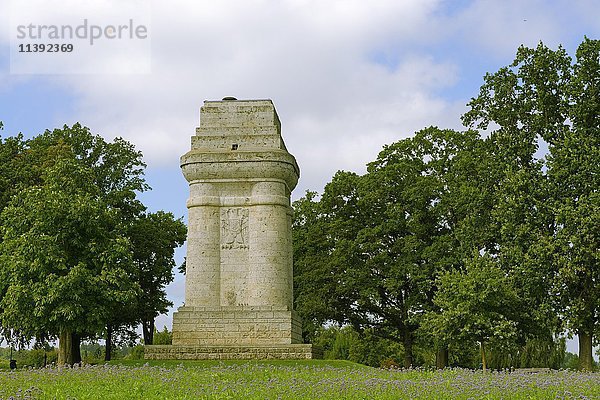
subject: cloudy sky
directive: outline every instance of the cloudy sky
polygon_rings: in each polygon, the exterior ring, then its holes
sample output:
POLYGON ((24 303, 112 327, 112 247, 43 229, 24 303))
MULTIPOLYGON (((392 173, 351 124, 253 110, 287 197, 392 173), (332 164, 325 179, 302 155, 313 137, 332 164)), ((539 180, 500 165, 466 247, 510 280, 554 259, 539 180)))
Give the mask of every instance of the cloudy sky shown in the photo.
MULTIPOLYGON (((485 72, 493 72, 511 62, 519 45, 534 46, 541 41, 553 48, 562 45, 571 55, 584 37, 600 37, 600 18, 597 2, 590 0, 369 0, 181 0, 167 1, 103 0, 86 1, 66 0, 0 0, 0 120, 5 124, 4 136, 22 132, 28 138, 47 129, 80 122, 108 139, 123 136, 143 152, 147 166, 147 179, 153 190, 141 196, 151 210, 167 210, 184 217, 187 185, 179 170, 179 157, 189 149, 190 138, 199 122, 199 109, 204 100, 219 100, 227 95, 243 99, 272 99, 280 116, 286 146, 296 156, 302 175, 293 197, 298 199, 307 189, 320 191, 338 169, 363 172, 365 163, 374 159, 382 146, 413 134, 417 130, 431 125, 461 129, 460 118, 470 98, 476 95, 485 72), (29 55, 39 73, 30 73, 15 63, 18 43, 16 25, 80 24, 84 20, 102 27, 132 20, 148 27, 148 34, 134 49, 122 49, 128 40, 99 40, 95 46, 85 46, 81 39, 62 42, 75 44, 73 53, 59 55, 63 66, 53 71, 48 55, 29 55)), ((183 280, 179 276, 168 291, 176 306, 183 302, 183 280)), ((169 316, 160 318, 157 325, 170 324, 169 316)), ((184 252, 179 250, 178 263, 184 252)))

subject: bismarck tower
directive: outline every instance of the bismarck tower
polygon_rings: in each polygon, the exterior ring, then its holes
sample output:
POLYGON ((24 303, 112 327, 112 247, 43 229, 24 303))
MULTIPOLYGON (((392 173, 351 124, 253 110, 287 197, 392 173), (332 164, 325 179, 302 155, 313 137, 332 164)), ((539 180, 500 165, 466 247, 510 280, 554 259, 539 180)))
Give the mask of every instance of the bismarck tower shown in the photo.
POLYGON ((200 112, 200 125, 192 139, 190 151, 181 157, 181 167, 189 187, 185 303, 173 316, 173 346, 146 346, 146 359, 201 359, 314 358, 316 354, 311 345, 302 344, 301 321, 293 310, 293 287, 290 195, 299 178, 299 169, 295 159, 287 150, 281 135, 281 124, 271 100, 240 100, 226 98, 221 101, 205 101, 200 112))

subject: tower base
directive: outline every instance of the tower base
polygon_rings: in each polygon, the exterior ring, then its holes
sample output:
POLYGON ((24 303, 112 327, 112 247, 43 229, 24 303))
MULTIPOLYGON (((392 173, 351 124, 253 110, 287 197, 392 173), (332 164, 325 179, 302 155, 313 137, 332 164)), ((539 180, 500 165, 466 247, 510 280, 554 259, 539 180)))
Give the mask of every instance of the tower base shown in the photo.
POLYGON ((302 344, 301 320, 295 311, 265 306, 184 307, 179 308, 173 315, 173 345, 155 345, 145 346, 145 360, 156 360, 178 359, 185 360, 220 360, 285 359, 311 359, 322 358, 322 351, 310 344, 302 344))
POLYGON ((290 345, 236 346, 204 346, 182 345, 157 345, 145 346, 145 359, 148 360, 256 360, 309 359, 318 359, 322 358, 322 351, 310 344, 288 344, 290 345))
POLYGON ((210 307, 179 307, 173 316, 173 345, 194 346, 253 346, 302 344, 302 325, 301 320, 295 311, 284 309, 276 309, 270 306, 232 306, 210 307))

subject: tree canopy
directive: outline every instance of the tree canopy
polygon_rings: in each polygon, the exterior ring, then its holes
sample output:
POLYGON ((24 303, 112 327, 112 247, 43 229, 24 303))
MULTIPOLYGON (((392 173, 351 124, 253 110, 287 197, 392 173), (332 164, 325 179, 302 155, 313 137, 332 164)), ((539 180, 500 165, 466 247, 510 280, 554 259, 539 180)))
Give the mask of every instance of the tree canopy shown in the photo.
POLYGON ((133 249, 132 255, 136 277, 136 281, 140 284, 141 294, 137 299, 135 314, 142 325, 144 344, 153 344, 154 320, 159 314, 167 312, 172 303, 167 299, 165 287, 175 279, 173 271, 175 267, 174 250, 183 244, 186 239, 187 229, 181 219, 175 219, 172 213, 160 211, 154 213, 145 213, 139 216, 130 227, 129 236, 133 249))
MULTIPOLYGON (((499 198, 510 207, 505 207, 506 231, 512 238, 512 249, 519 249, 530 280, 545 291, 546 298, 553 299, 553 312, 563 320, 567 328, 578 334, 580 342, 580 360, 584 369, 591 369, 593 336, 598 334, 598 323, 600 296, 599 276, 598 221, 600 174, 600 105, 598 101, 600 86, 600 41, 586 38, 577 49, 575 61, 562 49, 552 50, 541 44, 534 49, 521 46, 513 63, 493 74, 487 74, 478 96, 469 103, 471 109, 464 116, 465 124, 485 130, 493 122, 496 126, 490 137, 504 157, 505 182, 514 195, 512 203, 506 192, 499 198), (540 146, 547 147, 545 154, 539 155, 540 146)), ((511 263, 517 268, 517 259, 511 263)))
POLYGON ((0 322, 5 336, 13 340, 27 341, 32 338, 43 341, 59 336, 59 363, 73 363, 80 361, 79 342, 82 337, 93 337, 116 324, 134 326, 165 311, 164 286, 172 280, 173 250, 183 242, 185 227, 168 212, 147 213, 144 206, 136 197, 136 193, 148 189, 143 177, 144 165, 141 154, 129 143, 119 138, 109 142, 78 124, 45 132, 27 141, 20 135, 0 142, 0 167, 7 173, 2 175, 3 201, 0 205, 1 236, 0 249, 0 322), (145 236, 157 238, 151 246, 145 236), (155 222, 151 229, 146 224, 147 219, 155 222))
POLYGON ((466 220, 470 210, 463 196, 473 194, 474 190, 463 176, 473 176, 475 164, 465 156, 465 152, 476 153, 480 140, 475 132, 463 133, 431 127, 416 133, 414 137, 385 147, 363 176, 339 171, 327 186, 320 200, 315 203, 313 193, 295 203, 298 212, 294 223, 296 270, 298 285, 297 301, 299 311, 307 318, 318 323, 327 320, 352 324, 358 330, 373 329, 376 334, 404 344, 406 368, 413 364, 412 346, 423 316, 437 307, 433 302, 438 274, 460 266, 462 247, 453 229, 459 225, 463 228, 462 235, 466 237, 469 230, 481 228, 466 220), (314 308, 317 299, 323 306, 314 308), (464 168, 469 175, 458 173, 464 168))
POLYGON ((486 77, 478 95, 469 102, 463 121, 468 130, 460 132, 432 127, 383 148, 376 160, 368 164, 366 175, 338 171, 320 196, 312 191, 295 203, 294 250, 298 309, 308 321, 305 327, 311 329, 328 321, 353 325, 357 331, 366 329, 404 344, 405 366, 411 365, 413 342, 426 342, 440 350, 478 342, 486 356, 485 346, 521 352, 514 360, 529 358, 532 342, 540 348, 559 348, 559 337, 567 330, 579 336, 581 369, 592 369, 591 349, 599 330, 600 300, 599 269, 600 173, 600 41, 586 39, 578 47, 574 61, 564 49, 552 50, 541 44, 535 48, 520 47, 513 63, 486 77))

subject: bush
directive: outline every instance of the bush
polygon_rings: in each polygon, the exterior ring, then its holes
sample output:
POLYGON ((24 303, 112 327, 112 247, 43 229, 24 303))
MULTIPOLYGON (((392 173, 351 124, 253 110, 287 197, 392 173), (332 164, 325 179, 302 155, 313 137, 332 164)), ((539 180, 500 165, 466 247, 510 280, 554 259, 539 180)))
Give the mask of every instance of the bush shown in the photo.
POLYGON ((156 345, 171 345, 172 343, 172 332, 169 332, 166 326, 165 325, 163 331, 158 332, 155 328, 153 338, 153 344, 156 345))
POLYGON ((318 329, 315 333, 315 339, 312 344, 323 349, 324 359, 332 359, 347 360, 375 367, 380 367, 384 361, 392 360, 395 364, 403 358, 403 350, 400 344, 376 336, 367 330, 359 334, 350 326, 339 327, 337 326, 330 326, 330 327, 318 329))
POLYGON ((132 347, 130 352, 129 353, 125 358, 125 359, 136 360, 143 360, 144 358, 144 346, 140 344, 137 345, 133 347, 132 347))
MULTIPOLYGON (((80 347, 81 354, 82 358, 82 361, 88 364, 97 364, 103 362, 104 358, 105 346, 101 345, 97 343, 92 342, 90 343, 82 343, 80 347)), ((113 353, 114 356, 114 350, 113 353)))
POLYGON ((567 352, 563 360, 561 367, 563 369, 577 370, 578 368, 579 363, 579 359, 578 355, 568 352, 567 352))
POLYGON ((33 349, 31 350, 21 350, 13 353, 13 357, 17 362, 17 367, 33 367, 40 368, 53 363, 56 363, 58 358, 58 353, 54 348, 48 351, 44 349, 33 349))

